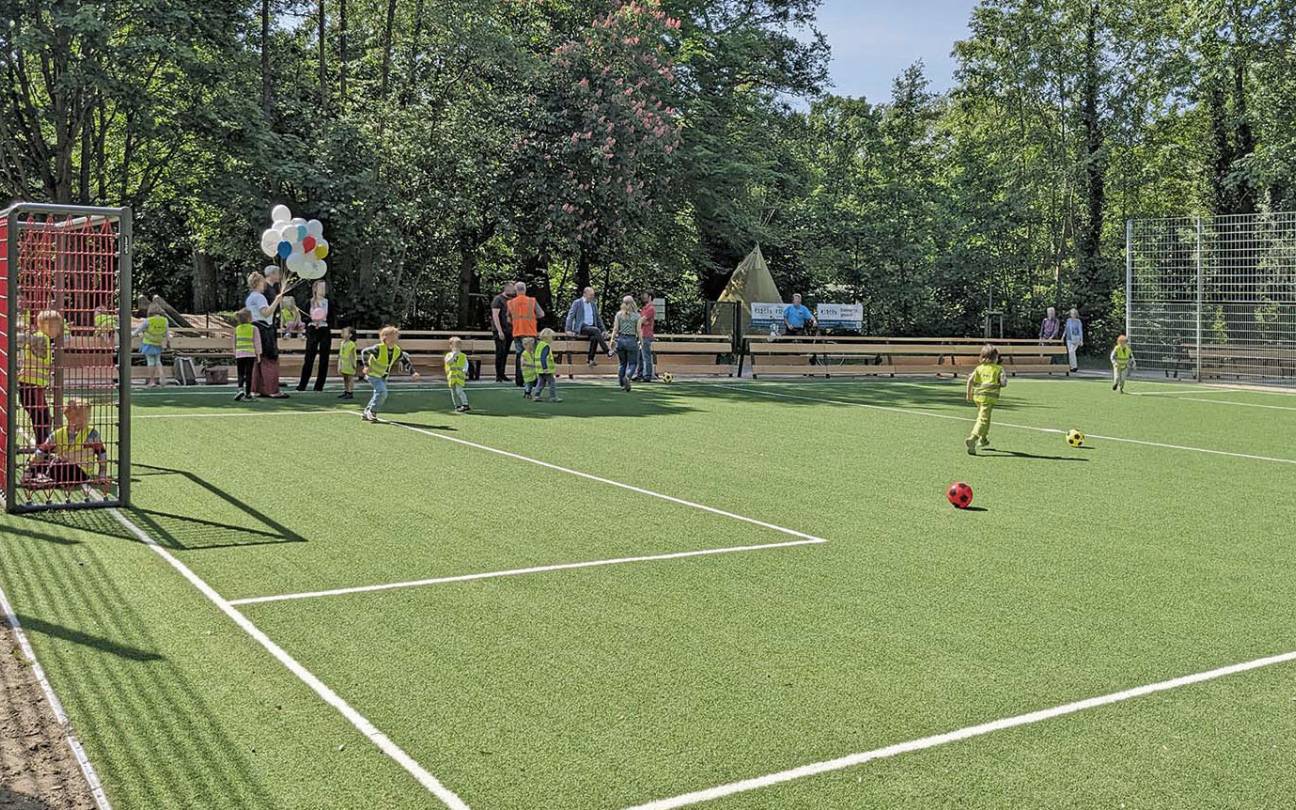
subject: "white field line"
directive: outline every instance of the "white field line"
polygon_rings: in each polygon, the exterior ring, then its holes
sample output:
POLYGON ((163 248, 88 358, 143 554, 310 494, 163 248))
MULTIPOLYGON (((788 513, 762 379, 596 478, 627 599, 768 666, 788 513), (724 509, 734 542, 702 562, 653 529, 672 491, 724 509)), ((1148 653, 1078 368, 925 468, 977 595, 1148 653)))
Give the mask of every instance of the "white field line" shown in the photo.
POLYGON ((837 758, 638 805, 630 810, 666 810, 688 806, 807 777, 857 766, 868 762, 935 747, 1000 731, 1034 724, 1062 716, 1253 670, 1296 661, 1296 652, 1289 652, 1150 684, 1010 717, 837 758))
POLYGON ((1291 411, 1296 411, 1296 407, 1288 406, 1269 405, 1265 404, 1226 400, 1207 399, 1203 398, 1178 396, 1174 398, 1175 400, 1248 407, 1274 410, 1291 411))
POLYGON ((0 588, 0 617, 12 628, 22 653, 30 664, 32 673, 39 684, 49 706, 64 734, 65 740, 87 782, 99 810, 112 810, 98 775, 71 727, 69 720, 63 707, 38 660, 24 630, 2 588, 0 588))
POLYGON ((138 414, 132 415, 132 419, 175 419, 210 418, 279 417, 318 414, 342 414, 354 416, 359 412, 340 408, 320 409, 277 411, 225 412, 211 412, 164 414, 138 414))
POLYGON ((468 810, 468 805, 420 765, 381 731, 312 673, 293 658, 189 568, 158 543, 146 532, 134 524, 119 509, 110 509, 110 514, 134 536, 153 550, 212 602, 220 610, 322 699, 336 710, 385 754, 403 768, 451 810, 468 810))
POLYGON ((480 450, 592 481, 604 484, 760 527, 808 541, 827 542, 823 538, 710 506, 668 495, 544 461, 422 428, 381 420, 383 424, 390 425, 445 441, 480 450))
POLYGON ((784 542, 709 549, 546 565, 534 567, 379 584, 229 600, 231 605, 245 605, 411 588, 559 571, 634 563, 669 560, 821 544, 828 542, 820 539, 810 539, 784 542))
MULTIPOLYGON (((1296 465, 1296 459, 1273 457, 1142 440, 1089 433, 1089 438, 1115 442, 1238 458, 1275 463, 1296 465)), ((774 397, 819 402, 935 418, 965 422, 976 422, 973 418, 937 413, 923 410, 828 399, 768 391, 754 387, 755 392, 774 397)), ((1068 432, 1062 429, 1023 425, 999 421, 995 421, 995 426, 1052 434, 1064 435, 1068 432)))

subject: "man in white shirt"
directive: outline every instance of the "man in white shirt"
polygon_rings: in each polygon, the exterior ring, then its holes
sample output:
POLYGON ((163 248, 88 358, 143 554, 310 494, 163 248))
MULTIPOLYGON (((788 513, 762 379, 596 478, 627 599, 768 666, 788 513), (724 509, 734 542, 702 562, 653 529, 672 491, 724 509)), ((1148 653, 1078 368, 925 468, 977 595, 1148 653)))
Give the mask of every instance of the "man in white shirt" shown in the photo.
POLYGON ((595 350, 611 354, 606 338, 606 329, 601 317, 593 288, 586 286, 581 297, 573 301, 565 322, 565 330, 569 335, 588 337, 590 341, 587 359, 589 365, 595 365, 595 350))

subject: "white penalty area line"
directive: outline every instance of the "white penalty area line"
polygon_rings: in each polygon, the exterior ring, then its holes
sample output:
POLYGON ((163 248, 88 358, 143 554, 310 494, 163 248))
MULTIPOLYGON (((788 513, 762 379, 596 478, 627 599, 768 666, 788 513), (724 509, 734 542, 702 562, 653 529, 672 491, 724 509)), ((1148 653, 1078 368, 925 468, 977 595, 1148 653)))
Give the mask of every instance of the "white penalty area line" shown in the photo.
POLYGON ((1249 671, 1296 661, 1295 651, 1167 680, 993 721, 837 758, 638 805, 629 810, 668 810, 696 804, 821 774, 845 769, 877 760, 928 749, 959 741, 1042 722, 1047 720, 1249 671))
POLYGON ((87 782, 99 810, 112 810, 98 775, 71 727, 70 722, 62 705, 39 662, 13 607, 7 598, 2 588, 0 588, 0 619, 12 629, 21 651, 30 664, 32 674, 37 681, 54 716, 64 734, 64 738, 87 782))
MULTIPOLYGON (((757 387, 740 388, 732 386, 737 390, 750 390, 767 396, 849 406, 868 409, 965 422, 976 422, 972 418, 921 410, 821 398, 770 391, 757 387)), ((1296 459, 1273 457, 1143 440, 1089 433, 1088 438, 1121 443, 1260 461, 1275 463, 1296 465, 1296 459)), ((1066 436, 1067 430, 1017 424, 995 420, 995 426, 1066 436)))
POLYGON ((223 613, 257 642, 294 675, 331 706, 386 755, 398 764, 451 810, 468 810, 468 805, 424 768, 335 692, 273 641, 202 579, 116 508, 109 510, 115 519, 141 542, 153 550, 212 602, 223 613))
POLYGON ((231 605, 243 605, 285 601, 431 586, 444 584, 545 573, 549 572, 645 562, 649 562, 785 548, 826 543, 823 539, 807 539, 784 542, 708 549, 547 565, 525 568, 362 586, 229 600, 231 605))
POLYGON ((668 495, 559 465, 430 430, 380 419, 383 424, 395 426, 417 433, 467 447, 473 448, 559 472, 622 489, 766 529, 808 541, 823 543, 827 542, 824 538, 706 505, 668 495))
POLYGON ((1209 399, 1197 397, 1178 396, 1172 398, 1181 401, 1185 401, 1214 404, 1219 405, 1226 405, 1257 408, 1264 409, 1286 411, 1296 411, 1296 407, 1261 404, 1229 400, 1209 399))

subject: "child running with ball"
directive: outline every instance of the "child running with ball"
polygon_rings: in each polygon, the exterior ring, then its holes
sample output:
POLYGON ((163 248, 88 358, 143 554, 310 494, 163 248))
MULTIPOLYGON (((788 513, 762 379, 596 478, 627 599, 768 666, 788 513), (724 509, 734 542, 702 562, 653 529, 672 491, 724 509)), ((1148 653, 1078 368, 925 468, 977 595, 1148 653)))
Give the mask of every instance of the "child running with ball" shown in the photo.
POLYGON ((999 400, 1000 393, 1007 384, 1003 367, 999 363, 999 351, 988 343, 980 352, 980 363, 968 377, 966 389, 967 400, 976 404, 978 409, 978 417, 971 434, 965 441, 968 454, 976 456, 978 447, 988 447, 992 411, 999 400))
POLYGON ((413 380, 418 380, 420 376, 414 367, 409 355, 402 351, 399 345, 399 331, 395 326, 387 325, 380 332, 380 342, 374 346, 368 347, 361 352, 361 361, 363 365, 363 372, 373 387, 373 394, 361 417, 364 421, 373 423, 378 421, 378 410, 388 399, 388 377, 394 367, 399 366, 402 371, 410 374, 413 380))

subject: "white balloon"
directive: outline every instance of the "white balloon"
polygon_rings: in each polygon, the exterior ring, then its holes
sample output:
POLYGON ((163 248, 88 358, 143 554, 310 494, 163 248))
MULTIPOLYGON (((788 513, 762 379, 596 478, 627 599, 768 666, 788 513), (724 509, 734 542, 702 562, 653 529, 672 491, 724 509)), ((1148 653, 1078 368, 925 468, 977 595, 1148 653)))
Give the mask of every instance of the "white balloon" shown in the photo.
POLYGON ((303 272, 308 267, 308 263, 304 256, 300 254, 293 254, 287 259, 285 263, 288 270, 300 276, 304 277, 303 272))
POLYGON ((316 280, 321 278, 327 273, 327 265, 325 261, 321 260, 306 260, 305 265, 297 274, 300 278, 308 280, 316 280))
POLYGON ((286 205, 280 204, 272 208, 271 217, 273 222, 277 223, 290 221, 292 218, 291 210, 286 205))
POLYGON ((313 219, 307 222, 308 235, 315 237, 317 240, 322 238, 323 234, 323 223, 316 219, 313 219))
POLYGON ((296 225, 306 225, 308 221, 303 218, 297 217, 290 220, 291 224, 296 225))
POLYGON ((287 241, 291 243, 295 243, 297 234, 297 226, 285 223, 279 230, 279 237, 280 241, 287 241))
POLYGON ((277 247, 280 240, 279 233, 272 228, 263 232, 260 243, 261 248, 264 254, 268 257, 274 257, 277 253, 277 247))

